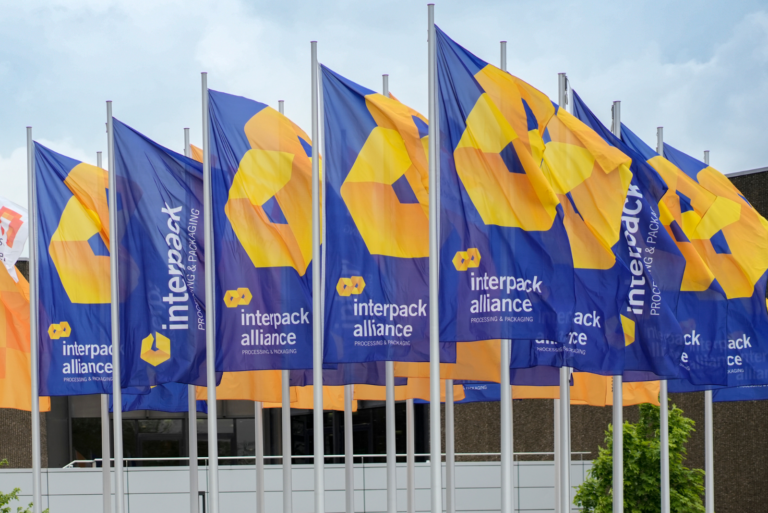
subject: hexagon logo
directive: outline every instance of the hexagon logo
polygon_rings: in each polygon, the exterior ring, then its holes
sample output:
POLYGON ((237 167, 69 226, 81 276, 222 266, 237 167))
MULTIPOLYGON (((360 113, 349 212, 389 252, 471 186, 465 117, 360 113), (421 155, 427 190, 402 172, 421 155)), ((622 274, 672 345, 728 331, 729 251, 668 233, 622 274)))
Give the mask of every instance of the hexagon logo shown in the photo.
POLYGON ((155 367, 167 361, 171 358, 171 346, 169 338, 159 333, 155 333, 156 339, 150 334, 142 340, 140 358, 155 367))
POLYGON ((365 282, 362 276, 354 276, 350 278, 352 285, 352 289, 351 294, 358 295, 362 293, 365 287, 365 282))
POLYGON ((225 293, 224 300, 225 305, 229 308, 233 308, 237 307, 240 303, 240 298, 237 290, 230 290, 225 293))
POLYGON ((353 284, 351 278, 340 278, 338 282, 336 287, 337 293, 341 296, 350 296, 353 292, 353 284))
POLYGON ((61 322, 59 325, 60 330, 60 334, 59 337, 61 338, 65 338, 70 336, 71 334, 71 328, 68 322, 61 322))
POLYGON ((239 305, 244 306, 249 305, 252 298, 252 294, 248 288, 238 288, 237 293, 239 297, 239 305))
POLYGON ((475 268, 479 267, 481 257, 478 248, 469 248, 466 252, 468 261, 467 264, 467 268, 475 268))
POLYGON ((458 251, 455 255, 452 261, 455 268, 459 271, 467 271, 469 262, 469 257, 466 251, 458 251))
POLYGON ((61 329, 59 324, 51 324, 48 329, 48 332, 50 339, 55 340, 60 338, 61 336, 61 329))

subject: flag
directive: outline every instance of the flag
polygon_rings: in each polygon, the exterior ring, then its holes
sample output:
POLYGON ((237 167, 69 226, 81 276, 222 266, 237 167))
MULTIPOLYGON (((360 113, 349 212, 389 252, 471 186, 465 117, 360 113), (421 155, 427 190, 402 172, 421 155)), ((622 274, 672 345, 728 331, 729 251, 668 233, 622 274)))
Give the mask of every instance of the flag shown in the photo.
POLYGON ((4 197, 0 195, 0 260, 14 279, 18 279, 15 265, 23 250, 25 244, 28 238, 28 214, 27 209, 18 205, 4 197))
POLYGON ((686 263, 671 234, 664 229, 660 220, 661 208, 660 203, 668 188, 656 171, 646 163, 643 158, 624 143, 602 124, 574 90, 573 95, 575 116, 597 133, 609 145, 616 148, 632 159, 632 180, 622 213, 622 235, 619 240, 619 257, 630 270, 632 275, 626 306, 622 309, 621 318, 625 333, 625 370, 653 371, 657 376, 674 378, 679 375, 679 365, 684 346, 683 335, 677 317, 678 304, 686 263))
MULTIPOLYGON (((572 384, 570 390, 571 405, 612 406, 613 402, 612 381, 611 377, 579 372, 574 372, 572 376, 572 384)), ((630 406, 645 403, 659 405, 658 397, 660 386, 658 381, 650 381, 648 382, 623 383, 623 406, 630 406)), ((512 399, 559 399, 559 386, 513 386, 512 399)))
MULTIPOLYGON (((126 411, 147 410, 176 413, 189 412, 188 395, 188 385, 179 383, 166 383, 154 387, 146 394, 131 394, 123 392, 121 395, 122 401, 122 411, 126 411)), ((196 400, 196 412, 207 413, 207 402, 203 400, 196 400)), ((113 395, 109 396, 109 411, 113 412, 113 395)))
MULTIPOLYGON (((427 404, 431 401, 430 394, 430 379, 426 378, 408 378, 407 384, 403 386, 395 386, 395 400, 400 401, 410 399, 414 399, 415 403, 420 404, 427 404)), ((384 387, 371 386, 367 385, 355 385, 355 398, 362 400, 371 400, 384 401, 386 398, 386 391, 384 387)), ((453 384, 454 402, 463 400, 465 396, 463 385, 459 384, 453 384)), ((445 402, 446 383, 445 380, 440 380, 440 398, 441 402, 445 402)))
MULTIPOLYGON (((456 363, 440 363, 440 377, 444 379, 465 380, 480 380, 499 383, 500 379, 500 356, 501 346, 498 340, 474 342, 456 342, 456 363)), ((410 378, 429 378, 430 373, 429 362, 394 362, 394 368, 395 376, 410 378)))
POLYGON ((462 400, 455 402, 458 404, 462 404, 476 402, 499 402, 501 399, 500 395, 501 389, 501 385, 498 383, 492 383, 476 381, 466 381, 461 383, 462 384, 465 396, 462 400))
MULTIPOLYGON (((397 361, 429 361, 428 309, 429 303, 428 270, 429 236, 428 212, 427 119, 393 98, 384 96, 357 84, 323 66, 322 74, 325 150, 324 174, 326 194, 324 362, 347 363, 384 360, 397 361)), ((443 344, 441 361, 455 361, 454 344, 443 344)))
POLYGON ((713 391, 713 402, 727 402, 736 401, 759 400, 763 400, 768 399, 768 385, 753 385, 749 386, 722 388, 713 391))
MULTIPOLYGON (((323 386, 323 411, 344 411, 344 386, 323 386)), ((301 387, 292 387, 292 395, 295 388, 296 400, 291 402, 291 409, 299 409, 312 410, 314 406, 314 400, 313 385, 301 387)), ((276 403, 264 403, 263 408, 282 408, 282 403, 274 402, 276 403)), ((352 411, 356 413, 358 406, 357 400, 353 400, 352 411)))
POLYGON ((526 366, 544 365, 565 366, 605 374, 621 373, 625 341, 619 311, 626 295, 630 273, 616 253, 621 234, 621 217, 631 178, 631 160, 532 86, 471 54, 437 29, 438 91, 441 145, 441 214, 440 302, 441 340, 469 341, 496 338, 555 342, 560 351, 539 353, 530 341, 531 357, 526 366))
MULTIPOLYGON (((660 175, 669 188, 663 199, 666 212, 662 221, 673 234, 691 269, 686 275, 683 285, 690 299, 681 294, 680 308, 688 318, 689 330, 683 324, 686 348, 681 363, 684 369, 691 360, 699 361, 710 378, 695 380, 693 376, 686 376, 693 386, 689 387, 678 381, 670 381, 670 391, 700 390, 710 387, 695 384, 723 384, 722 374, 727 371, 727 385, 734 386, 760 384, 766 380, 766 350, 759 334, 768 329, 768 315, 765 304, 768 234, 765 220, 751 206, 727 178, 715 170, 665 144, 665 153, 671 160, 657 154, 626 127, 622 125, 622 139, 637 150, 660 175)), ((689 366, 688 373, 693 374, 694 366, 689 366)))
POLYGON ((164 383, 206 384, 205 339, 205 294, 202 166, 198 162, 163 147, 118 120, 113 119, 118 224, 120 231, 118 262, 119 269, 122 387, 137 386, 153 386, 164 383))
MULTIPOLYGON (((18 270, 14 274, 16 278, 6 271, 5 266, 0 266, 0 408, 5 408, 31 411, 31 373, 29 284, 18 270)), ((40 411, 50 411, 50 397, 40 397, 39 401, 40 411)))
MULTIPOLYGON (((332 365, 336 368, 323 368, 323 386, 340 386, 350 384, 363 384, 379 386, 386 386, 386 379, 385 362, 380 361, 332 365)), ((305 386, 313 384, 313 369, 291 371, 291 386, 305 386)), ((395 372, 395 386, 404 385, 408 380, 404 377, 398 377, 395 372)))
MULTIPOLYGON (((35 142, 34 150, 37 199, 37 260, 38 264, 40 395, 51 396, 111 393, 112 381, 112 351, 110 301, 109 220, 107 197, 108 179, 106 170, 61 155, 35 142)), ((120 292, 130 293, 130 284, 126 284, 120 292)))
MULTIPOLYGON (((280 370, 268 370, 266 371, 254 371, 228 372, 222 373, 222 378, 216 389, 216 400, 244 400, 281 403, 282 399, 282 376, 280 370)), ((207 400, 207 387, 197 387, 195 397, 199 400, 207 400)), ((290 387, 290 401, 293 402, 297 400, 295 389, 290 387)))
POLYGON ((285 116, 264 104, 244 98, 210 90, 209 95, 213 219, 215 236, 217 338, 216 369, 226 371, 312 368, 312 227, 311 166, 313 150, 309 137, 285 116))

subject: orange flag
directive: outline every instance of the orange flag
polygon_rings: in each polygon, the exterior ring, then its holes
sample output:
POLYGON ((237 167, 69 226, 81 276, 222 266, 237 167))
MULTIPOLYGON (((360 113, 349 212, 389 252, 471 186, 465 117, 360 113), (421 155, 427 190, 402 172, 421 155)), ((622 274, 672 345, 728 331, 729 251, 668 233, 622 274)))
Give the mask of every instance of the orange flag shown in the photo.
MULTIPOLYGON (((612 406, 613 402, 612 383, 612 378, 588 373, 575 372, 573 375, 574 383, 571 389, 571 404, 576 404, 598 406, 612 406)), ((644 403, 659 405, 659 397, 660 385, 658 381, 623 383, 623 406, 629 406, 644 403)), ((513 399, 559 399, 559 387, 512 386, 512 395, 513 399)))
POLYGON ((191 152, 191 158, 192 158, 197 161, 202 163, 204 158, 203 152, 202 148, 200 148, 196 146, 190 144, 191 152))
MULTIPOLYGON (((457 359, 455 364, 444 363, 440 365, 441 369, 441 379, 470 380, 500 383, 500 340, 488 340, 473 342, 456 342, 457 359)), ((395 377, 418 378, 429 378, 429 362, 394 362, 395 377)))
MULTIPOLYGON (((282 370, 265 370, 263 371, 224 372, 220 383, 216 388, 217 400, 244 400, 281 403, 282 399, 282 370)), ((196 400, 207 400, 207 389, 203 387, 196 387, 196 400)), ((297 399, 295 387, 291 387, 290 401, 294 403, 297 399)))
MULTIPOLYGON (((421 399, 426 401, 430 401, 430 380, 427 378, 408 378, 407 385, 395 386, 395 400, 400 401, 411 399, 421 399)), ((354 398, 360 400, 371 400, 382 401, 386 400, 386 389, 384 386, 366 385, 355 385, 354 390, 354 398)), ((464 389, 462 385, 454 385, 454 400, 455 402, 465 399, 465 394, 464 389)), ((445 402, 445 380, 440 380, 441 402, 445 402)))
MULTIPOLYGON (((327 410, 344 411, 344 386, 323 386, 323 410, 327 410)), ((291 409, 312 409, 314 404, 313 385, 301 387, 291 387, 291 393, 296 393, 296 400, 291 402, 291 409)), ((279 408, 283 406, 279 403, 264 403, 263 408, 279 408)), ((358 405, 357 401, 353 399, 352 408, 353 412, 357 411, 358 405)))
MULTIPOLYGON (((11 276, 5 266, 0 264, 0 408, 8 408, 26 411, 31 411, 31 376, 29 284, 17 269, 16 274, 19 281, 17 283, 11 276)), ((39 397, 40 412, 50 411, 50 397, 39 397)))

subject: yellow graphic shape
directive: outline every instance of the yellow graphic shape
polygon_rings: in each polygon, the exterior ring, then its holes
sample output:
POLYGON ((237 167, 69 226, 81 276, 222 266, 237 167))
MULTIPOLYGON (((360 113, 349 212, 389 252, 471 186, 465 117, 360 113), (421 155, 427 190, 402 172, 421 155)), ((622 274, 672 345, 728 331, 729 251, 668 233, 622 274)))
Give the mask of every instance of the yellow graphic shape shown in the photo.
POLYGON ((468 269, 469 261, 469 257, 466 251, 458 251, 455 255, 452 261, 455 267, 459 271, 465 271, 468 269))
POLYGON ((363 278, 359 276, 354 276, 350 278, 352 286, 352 290, 351 294, 356 295, 360 295, 363 291, 365 287, 365 282, 363 278))
POLYGON ((153 366, 158 366, 171 358, 171 344, 169 339, 160 333, 156 333, 156 341, 152 334, 150 334, 142 340, 140 358, 153 366))
POLYGON ((48 250, 66 292, 71 302, 87 304, 102 304, 110 302, 110 272, 108 255, 96 255, 88 240, 95 236, 100 237, 105 247, 109 248, 109 229, 108 222, 101 222, 108 219, 107 192, 108 182, 107 171, 81 162, 71 170, 64 182, 73 194, 64 208, 58 226, 51 239, 48 250))
POLYGON ((238 289, 225 292, 224 301, 225 305, 229 308, 234 308, 238 306, 244 306, 249 305, 252 298, 252 294, 248 288, 238 288, 238 289))
POLYGON ((428 174, 425 147, 412 117, 417 116, 427 123, 420 115, 394 99, 378 94, 366 95, 366 104, 377 125, 370 133, 340 189, 341 195, 370 254, 407 258, 428 257, 428 174), (399 197, 393 185, 399 181, 399 187, 407 191, 409 199, 399 197))
POLYGON ((690 241, 675 242, 686 258, 686 269, 684 273, 682 291, 705 291, 716 278, 729 299, 751 296, 758 281, 768 268, 768 223, 744 198, 728 178, 710 166, 699 171, 695 180, 660 155, 647 160, 661 175, 668 187, 662 202, 669 215, 661 221, 668 227, 674 219, 690 241), (717 251, 712 241, 712 237, 721 233, 730 252, 717 251))
POLYGON ((311 223, 311 161, 299 139, 310 141, 305 133, 287 118, 272 108, 267 107, 255 115, 245 124, 244 131, 249 141, 251 148, 242 158, 232 183, 225 211, 235 233, 255 267, 292 267, 301 275, 305 274, 312 256, 311 223), (277 209, 284 219, 276 219, 273 214, 277 209))
POLYGON ((353 286, 351 278, 340 278, 338 282, 336 287, 337 293, 341 296, 350 296, 353 292, 353 286))
POLYGON ((623 329, 625 340, 625 346, 628 346, 635 342, 635 321, 631 320, 623 315, 620 315, 621 320, 621 324, 623 329))
MULTIPOLYGON (((465 130, 454 152, 456 171, 467 193, 485 224, 521 228, 528 231, 549 230, 556 215, 556 208, 559 202, 533 155, 529 136, 521 139, 511 123, 488 93, 483 93, 467 117, 465 130), (519 161, 519 168, 510 170, 505 162, 502 151, 519 161)), ((520 113, 507 109, 509 116, 520 117, 520 113)), ((521 102, 519 108, 524 119, 525 113, 521 102)))
POLYGON ((67 322, 63 322, 58 324, 52 324, 49 326, 48 333, 50 339, 55 340, 62 338, 68 338, 71 334, 71 330, 70 326, 67 322))
POLYGON ((609 269, 615 264, 615 256, 611 248, 618 242, 622 228, 621 218, 632 174, 630 170, 631 159, 614 147, 607 144, 601 137, 580 121, 563 109, 559 109, 557 115, 551 118, 547 126, 550 139, 545 146, 541 167, 563 206, 565 227, 569 237, 574 268, 609 269))

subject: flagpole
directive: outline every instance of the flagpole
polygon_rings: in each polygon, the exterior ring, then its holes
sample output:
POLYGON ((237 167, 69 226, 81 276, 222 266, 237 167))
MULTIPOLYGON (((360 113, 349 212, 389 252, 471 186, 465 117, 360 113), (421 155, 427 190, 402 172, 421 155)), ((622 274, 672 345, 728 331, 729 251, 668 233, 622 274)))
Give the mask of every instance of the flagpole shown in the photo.
MULTIPOLYGON (((623 449, 623 375, 617 375, 613 377, 613 404, 612 408, 613 416, 613 482, 612 486, 613 494, 613 513, 623 513, 624 509, 624 490, 623 449)), ((617 137, 621 138, 621 128, 620 101, 614 101, 612 108, 612 132, 617 137)))
MULTIPOLYGON (((101 394, 100 403, 101 401, 101 430, 102 452, 102 485, 103 507, 103 513, 111 513, 111 460, 110 437, 110 424, 108 404, 109 400, 109 394, 101 394)), ((102 169, 102 151, 97 151, 97 167, 102 169)))
MULTIPOLYGON (((199 487, 198 478, 198 459, 197 444, 198 440, 197 431, 197 416, 196 387, 193 385, 188 385, 188 445, 189 467, 190 495, 190 513, 198 513, 199 509, 199 502, 198 491, 199 487)), ((189 158, 192 158, 190 142, 190 128, 184 128, 184 155, 189 158)))
POLYGON ((415 420, 414 403, 413 399, 406 399, 406 437, 407 471, 407 513, 415 513, 415 420))
POLYGON ((110 259, 111 309, 112 350, 113 379, 112 383, 113 407, 115 479, 115 513, 123 513, 125 506, 125 499, 123 473, 122 400, 121 388, 120 337, 118 261, 118 238, 116 177, 112 102, 107 100, 108 161, 109 193, 110 259))
POLYGON ((434 22, 434 4, 428 4, 428 93, 429 139, 428 143, 429 183, 429 272, 430 356, 430 459, 431 509, 432 513, 442 513, 441 423, 440 406, 440 364, 438 290, 439 269, 438 250, 438 218, 439 212, 437 207, 438 167, 437 163, 438 153, 437 138, 436 61, 436 34, 434 22))
MULTIPOLYGON (((660 469, 661 513, 671 513, 670 492, 669 441, 668 418, 668 381, 665 379, 660 381, 660 469)), ((657 146, 656 150, 658 154, 663 156, 664 151, 663 132, 663 127, 657 127, 657 146)))
POLYGON ((38 296, 37 257, 37 211, 36 182, 34 160, 34 143, 32 137, 32 127, 27 126, 26 130, 27 140, 28 196, 28 214, 30 227, 29 248, 29 283, 30 313, 30 352, 31 402, 32 457, 33 477, 33 512, 38 513, 42 512, 41 467, 41 441, 39 399, 39 352, 38 329, 38 296))
POLYGON ((320 172, 319 143, 319 86, 317 50, 317 41, 311 41, 311 75, 312 137, 313 143, 318 147, 317 152, 313 150, 312 167, 312 208, 313 274, 312 278, 313 300, 313 417, 314 443, 314 513, 323 513, 325 508, 324 481, 324 452, 323 389, 322 363, 323 359, 322 321, 320 280, 321 274, 320 249, 320 206, 319 197, 320 191, 319 184, 320 172))
MULTIPOLYGON (((500 391, 501 453, 501 513, 513 513, 514 491, 512 485, 512 460, 513 456, 511 452, 511 427, 512 423, 511 406, 510 370, 511 350, 511 340, 502 339, 500 346, 501 353, 500 358, 500 391)), ((500 41, 500 66, 502 71, 507 72, 507 41, 500 41)))
POLYGON ((446 468, 445 472, 446 480, 446 513, 456 513, 455 478, 455 434, 454 411, 453 379, 445 379, 445 431, 446 453, 446 468))
POLYGON ((214 235, 213 230, 212 211, 211 176, 209 128, 209 98, 207 82, 207 72, 201 72, 202 95, 203 139, 204 229, 206 248, 205 282, 206 312, 206 368, 208 409, 207 422, 208 428, 209 488, 208 492, 210 509, 210 513, 219 513, 218 439, 215 361, 216 357, 215 322, 215 297, 214 293, 215 281, 214 277, 215 267, 214 235))
POLYGON ((561 494, 560 483, 560 469, 562 461, 562 449, 560 443, 560 399, 554 399, 554 413, 553 417, 554 421, 554 462, 555 474, 554 478, 555 494, 555 504, 554 513, 561 513, 561 502, 560 498, 561 494))
MULTIPOLYGON (((571 504, 570 497, 570 403, 569 392, 570 368, 564 365, 560 370, 560 448, 561 450, 559 472, 560 490, 560 505, 561 513, 569 513, 571 504)), ((565 109, 567 104, 567 78, 565 73, 558 73, 558 98, 559 108, 565 109)))
MULTIPOLYGON (((714 458, 713 435, 713 395, 712 390, 706 390, 705 393, 705 513, 714 513, 715 492, 714 483, 714 458)), ((708 167, 710 163, 709 149, 704 152, 704 161, 708 167)))
POLYGON ((354 458, 353 435, 353 429, 352 406, 354 389, 354 385, 345 385, 344 390, 344 405, 345 461, 345 493, 346 513, 354 513, 354 458))
POLYGON ((255 457, 256 479, 256 509, 257 513, 263 513, 266 511, 265 506, 264 472, 264 446, 263 405, 261 401, 254 401, 255 438, 255 457))
MULTIPOLYGON (((292 456, 291 433, 290 383, 290 370, 284 369, 281 372, 281 400, 282 404, 281 413, 282 469, 283 473, 283 513, 292 513, 292 456)), ((278 100, 278 109, 279 113, 284 115, 284 100, 278 100)))
MULTIPOLYGON (((397 513, 397 507, 396 460, 396 437, 395 414, 394 369, 394 361, 385 361, 385 406, 386 416, 385 420, 386 424, 386 464, 387 486, 387 513, 397 513)), ((382 74, 383 86, 382 91, 384 97, 389 98, 389 74, 382 74)))

